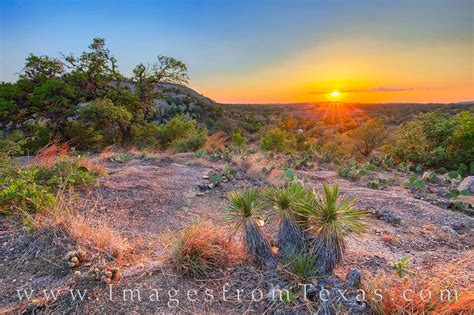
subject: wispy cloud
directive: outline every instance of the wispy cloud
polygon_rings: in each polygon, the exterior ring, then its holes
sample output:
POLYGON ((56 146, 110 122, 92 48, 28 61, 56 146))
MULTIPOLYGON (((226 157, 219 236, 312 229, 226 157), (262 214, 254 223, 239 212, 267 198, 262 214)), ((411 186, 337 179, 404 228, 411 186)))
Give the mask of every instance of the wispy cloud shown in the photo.
MULTIPOLYGON (((379 87, 374 87, 376 88, 362 89, 338 90, 340 91, 338 92, 345 93, 378 93, 395 92, 408 91, 412 91, 416 89, 412 88, 399 88, 379 87)), ((326 90, 325 91, 319 90, 318 90, 317 91, 313 91, 312 94, 327 94, 331 92, 326 90)))

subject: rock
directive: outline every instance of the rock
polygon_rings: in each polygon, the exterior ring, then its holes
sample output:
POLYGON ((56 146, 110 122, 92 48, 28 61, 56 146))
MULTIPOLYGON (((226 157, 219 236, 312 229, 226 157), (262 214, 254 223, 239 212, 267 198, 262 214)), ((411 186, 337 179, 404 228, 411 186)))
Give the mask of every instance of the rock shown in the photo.
POLYGON ((195 195, 198 196, 204 196, 204 193, 203 192, 199 192, 195 195))
POLYGON ((457 190, 461 191, 466 190, 467 190, 471 193, 473 193, 474 191, 474 176, 468 176, 458 185, 457 190))
POLYGON ((201 184, 197 187, 199 187, 199 191, 203 192, 208 190, 210 189, 208 185, 209 184, 201 184))
POLYGON ((402 222, 402 218, 388 210, 376 210, 375 213, 376 217, 381 220, 394 226, 399 226, 402 222))
POLYGON ((203 175, 202 178, 205 179, 209 179, 209 176, 207 175, 203 175))
POLYGON ((348 282, 348 285, 355 288, 359 288, 361 283, 361 276, 360 271, 356 270, 358 269, 353 269, 347 274, 346 278, 348 282))

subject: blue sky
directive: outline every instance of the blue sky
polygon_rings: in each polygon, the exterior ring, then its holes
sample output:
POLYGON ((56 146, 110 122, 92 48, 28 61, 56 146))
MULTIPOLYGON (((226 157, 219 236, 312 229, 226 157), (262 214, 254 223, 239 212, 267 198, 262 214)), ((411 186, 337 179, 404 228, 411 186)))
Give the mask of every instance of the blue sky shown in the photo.
MULTIPOLYGON (((473 53, 473 1, 424 1, 420 0, 406 1, 226 1, 121 1, 99 0, 93 1, 5 0, 0 3, 1 19, 0 57, 0 81, 14 81, 28 53, 58 56, 60 52, 77 54, 86 49, 93 37, 105 37, 108 46, 117 58, 122 72, 130 75, 132 67, 140 62, 153 62, 158 54, 173 56, 182 60, 188 65, 192 86, 223 101, 252 101, 252 94, 256 101, 268 99, 273 101, 271 93, 283 101, 296 100, 306 85, 325 86, 333 79, 327 69, 321 73, 321 80, 301 70, 308 62, 317 71, 319 62, 337 63, 335 59, 328 60, 332 48, 336 49, 335 54, 345 66, 348 56, 341 56, 343 51, 358 51, 358 42, 364 45, 364 51, 357 52, 373 59, 372 53, 383 56, 385 61, 392 55, 395 60, 411 48, 420 52, 411 58, 422 60, 431 48, 438 56, 425 68, 443 69, 450 66, 446 58, 458 58, 472 74, 473 59, 466 56, 473 53), (297 83, 285 94, 281 92, 281 78, 285 73, 297 83), (255 84, 267 89, 267 94, 256 91, 255 84), (438 47, 449 47, 450 51, 440 52, 438 47), (238 96, 248 90, 249 98, 238 96), (275 83, 267 87, 268 80, 275 83)), ((378 86, 347 87, 347 90, 361 89, 368 90, 379 88, 390 89, 413 88, 414 82, 406 82, 412 86, 386 86, 389 82, 373 82, 378 86)), ((465 72, 452 74, 456 84, 472 84, 465 72)), ((347 73, 337 68, 340 78, 360 77, 358 73, 347 73)), ((358 62, 364 64, 363 56, 358 62)), ((460 66, 454 61, 453 67, 460 66)))

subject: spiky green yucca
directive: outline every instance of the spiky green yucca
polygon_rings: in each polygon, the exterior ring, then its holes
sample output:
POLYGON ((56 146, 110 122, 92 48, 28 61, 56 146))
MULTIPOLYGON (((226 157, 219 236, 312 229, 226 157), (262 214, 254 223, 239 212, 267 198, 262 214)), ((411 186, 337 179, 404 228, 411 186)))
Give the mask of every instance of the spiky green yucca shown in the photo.
POLYGON ((303 185, 297 182, 290 182, 287 186, 279 188, 272 188, 267 191, 267 196, 273 204, 278 214, 279 224, 278 243, 281 256, 287 258, 293 255, 302 253, 306 246, 307 240, 305 232, 298 222, 298 215, 294 210, 294 203, 302 201, 306 193, 303 185))
POLYGON ((256 190, 232 191, 228 196, 228 202, 226 218, 232 221, 235 225, 236 229, 243 227, 244 231, 244 241, 247 252, 256 262, 266 267, 276 267, 276 261, 272 253, 269 242, 265 237, 261 228, 257 225, 256 221, 261 215, 266 206, 256 190))
POLYGON ((346 247, 345 234, 349 232, 363 232, 364 226, 360 219, 364 212, 356 210, 354 206, 356 199, 348 199, 343 195, 339 195, 339 190, 337 185, 332 185, 323 184, 323 194, 319 195, 313 192, 306 201, 295 205, 298 209, 307 219, 308 227, 315 235, 313 243, 313 252, 316 256, 318 268, 323 274, 331 273, 337 263, 341 260, 346 247))

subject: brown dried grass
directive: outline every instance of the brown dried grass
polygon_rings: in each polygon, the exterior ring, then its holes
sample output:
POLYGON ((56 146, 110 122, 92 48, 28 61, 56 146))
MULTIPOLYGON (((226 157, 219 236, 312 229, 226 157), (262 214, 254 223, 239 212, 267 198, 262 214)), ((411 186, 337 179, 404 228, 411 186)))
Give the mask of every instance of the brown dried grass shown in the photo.
POLYGON ((237 263, 245 259, 245 255, 242 248, 231 242, 226 236, 223 230, 215 227, 209 222, 204 222, 190 226, 185 229, 177 240, 171 256, 171 260, 178 272, 184 275, 189 276, 203 277, 220 268, 225 268, 237 263))
POLYGON ((69 152, 71 141, 69 141, 62 144, 59 144, 56 142, 49 143, 37 151, 33 161, 34 164, 43 166, 50 167, 59 162, 69 159, 69 152))
POLYGON ((130 244, 118 232, 111 228, 105 219, 96 217, 90 214, 96 212, 94 208, 99 204, 99 201, 89 204, 90 209, 80 212, 76 207, 77 200, 64 198, 59 193, 58 197, 59 201, 57 207, 45 218, 39 222, 41 228, 54 228, 58 230, 63 234, 74 240, 78 247, 88 249, 108 255, 116 259, 121 259, 131 248, 130 244))
POLYGON ((224 152, 226 149, 226 143, 228 140, 228 136, 223 132, 218 132, 208 137, 208 138, 203 146, 203 150, 204 150, 209 153, 224 152))
POLYGON ((426 271, 423 275, 419 274, 408 278, 399 278, 394 275, 388 275, 384 273, 379 274, 369 279, 364 287, 368 299, 372 307, 377 313, 390 314, 467 314, 474 309, 474 295, 473 291, 474 287, 470 282, 469 277, 466 273, 473 268, 474 256, 471 255, 467 258, 450 262, 443 264, 443 269, 426 271), (381 290, 382 299, 378 301, 380 298, 374 295, 374 290, 381 290), (451 300, 448 300, 448 290, 451 294, 451 300), (428 291, 431 292, 431 299, 428 298, 428 291), (455 299, 455 290, 459 293, 455 299), (443 291, 444 296, 440 296, 443 291))

